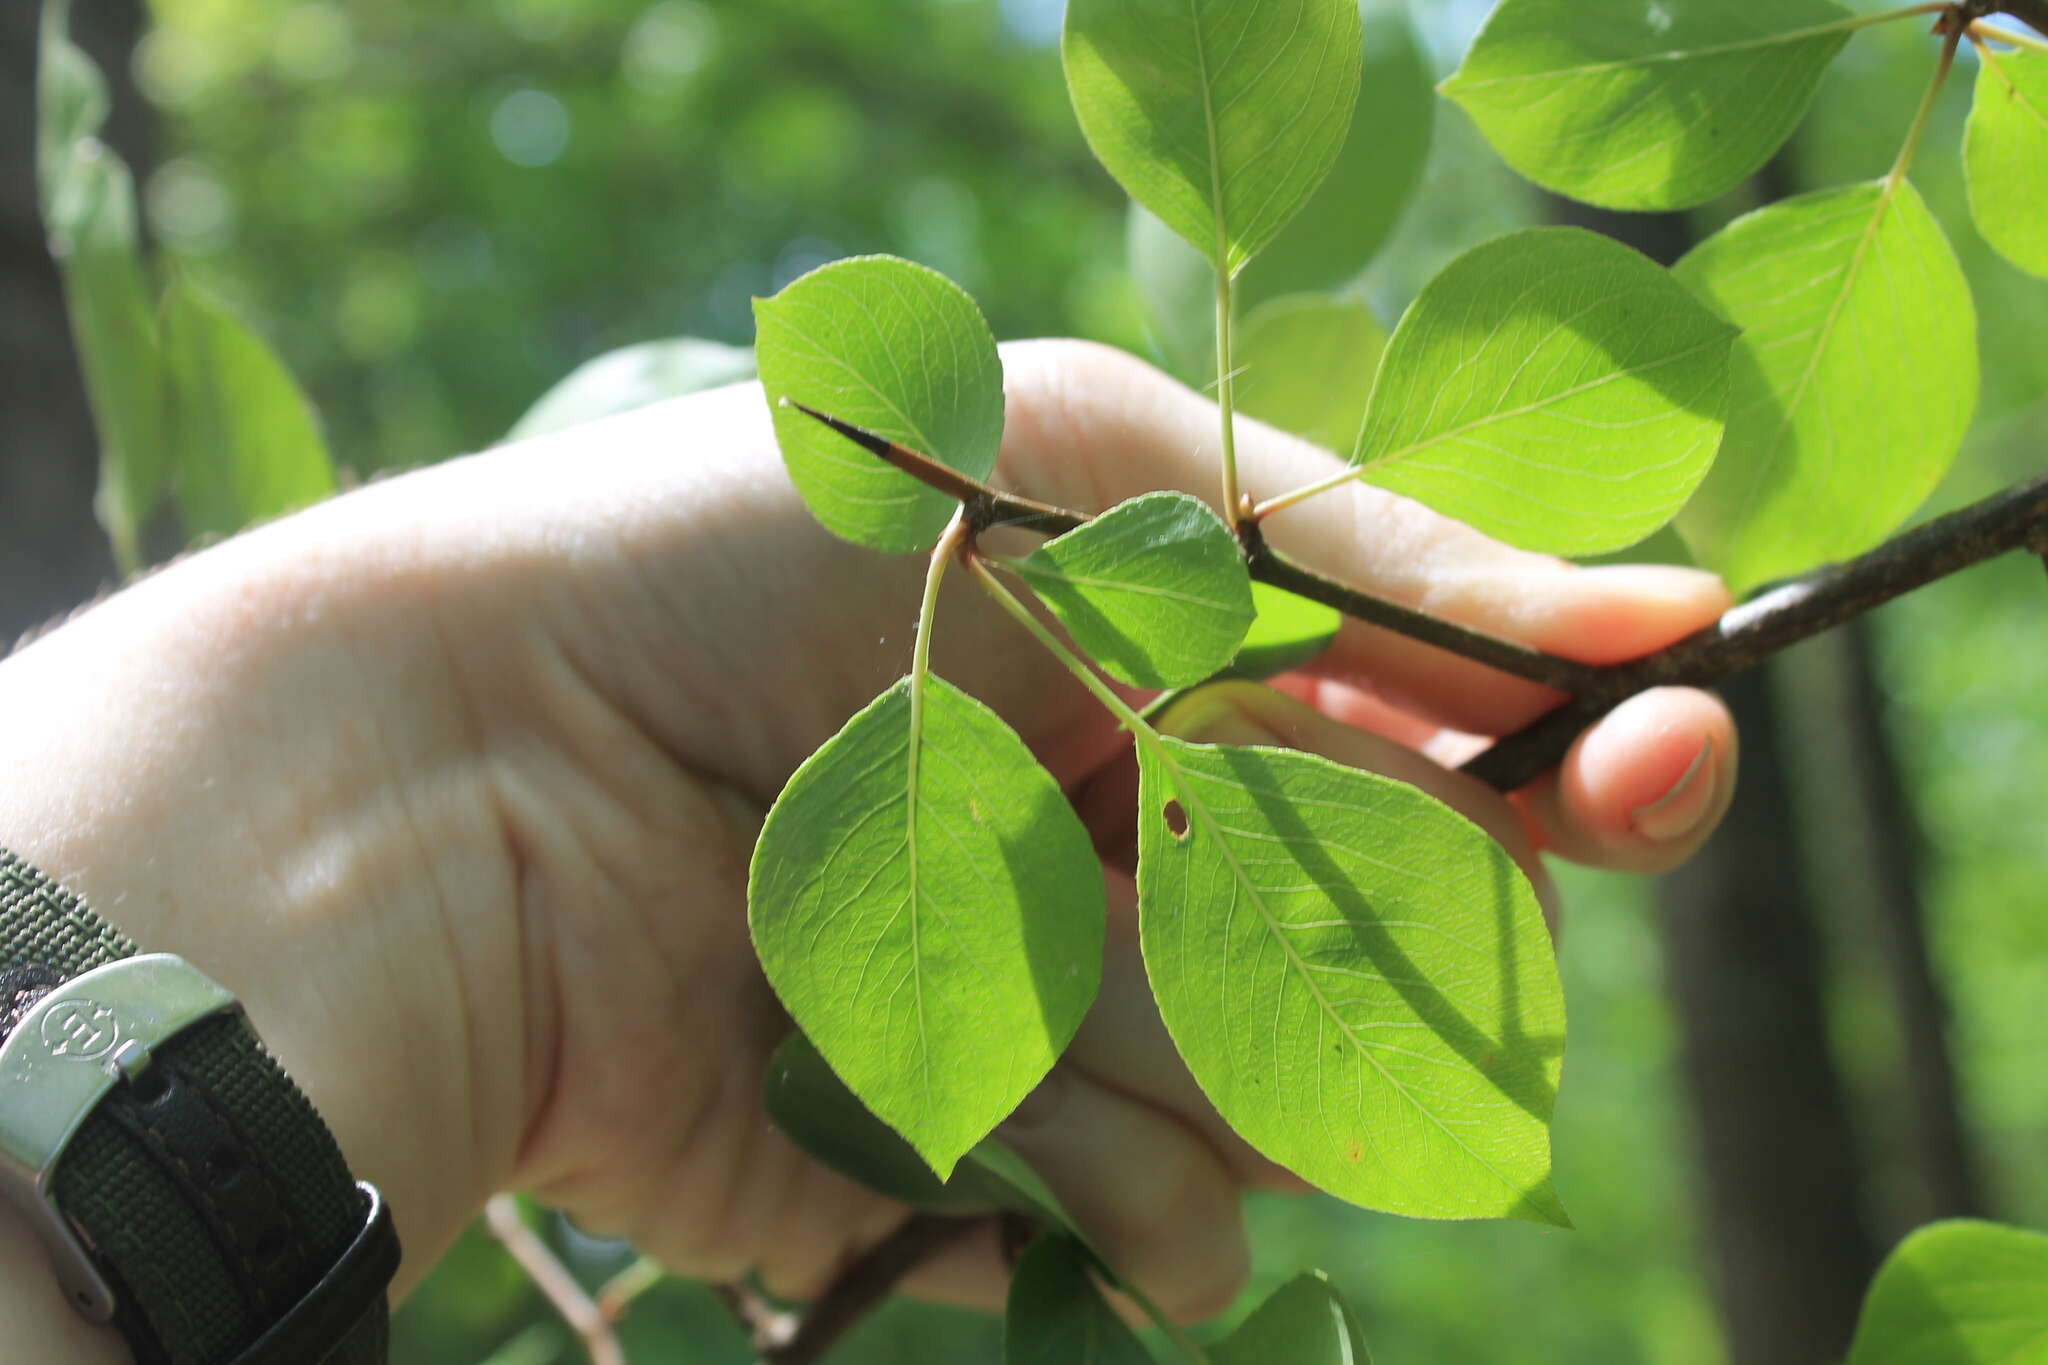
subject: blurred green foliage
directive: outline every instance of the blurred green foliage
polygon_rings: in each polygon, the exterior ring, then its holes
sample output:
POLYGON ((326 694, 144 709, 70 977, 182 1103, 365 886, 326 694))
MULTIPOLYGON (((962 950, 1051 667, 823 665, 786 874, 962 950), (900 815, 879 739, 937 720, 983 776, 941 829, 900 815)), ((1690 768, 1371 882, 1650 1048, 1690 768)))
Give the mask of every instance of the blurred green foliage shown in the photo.
MULTIPOLYGON (((141 194, 149 227, 184 268, 259 324, 315 399, 339 462, 365 474, 495 442, 548 386, 600 351, 685 333, 735 345, 751 340, 750 300, 843 253, 893 251, 946 271, 975 294, 1001 337, 1073 332, 1143 351, 1145 324, 1124 268, 1125 202, 1082 145, 1058 71, 1059 0, 154 0, 156 21, 135 69, 160 118, 160 157, 141 194)), ((1572 873, 1563 963, 1574 1041, 1557 1117, 1558 1180, 1581 1229, 1418 1223, 1351 1213, 1324 1199, 1255 1199, 1259 1299, 1304 1264, 1325 1267, 1355 1305, 1382 1362, 1549 1361, 1719 1365, 1723 1358, 1693 1241, 1689 1159, 1647 887, 1572 873)), ((1929 889, 1970 1116, 1992 1155, 2001 1213, 2048 1223, 2048 1095, 2037 1066, 2048 983, 2048 793, 2048 651, 2014 647, 2044 632, 2041 566, 2018 557, 1917 594, 1880 619, 1895 724, 1933 847, 1929 889)), ((1984 321, 1986 396, 1974 449, 1936 501, 1946 507, 2041 466, 2047 442, 2048 287, 2002 265, 1969 226, 1956 157, 1969 80, 1953 84, 1916 177, 1969 268, 1984 321)), ((398 1317, 398 1365, 552 1365, 581 1358, 529 1284, 475 1229, 398 1317)), ((1486 150, 1463 115, 1441 108, 1421 195, 1359 290, 1385 323, 1455 253, 1541 216, 1541 203, 1486 150)), ((1797 188, 1880 173, 1894 153, 1933 55, 1923 35, 1900 26, 1860 38, 1828 79, 1786 165, 1797 188)), ((866 1323, 838 1358, 858 1365, 999 1361, 1001 1329, 993 1317, 898 1303, 866 1323)), ((669 1283, 638 1303, 623 1332, 635 1360, 741 1365, 747 1345, 706 1290, 669 1283)), ((1882 1013, 1852 999, 1836 1012, 1837 1044, 1866 1090, 1882 1082, 1882 1013)), ((1486 8, 1484 0, 1418 6, 1435 71, 1449 71, 1486 8)), ((558 1226, 552 1232, 578 1270, 596 1283, 631 1257, 558 1226)), ((1696 213, 1702 231, 1753 205, 1741 193, 1696 213)))

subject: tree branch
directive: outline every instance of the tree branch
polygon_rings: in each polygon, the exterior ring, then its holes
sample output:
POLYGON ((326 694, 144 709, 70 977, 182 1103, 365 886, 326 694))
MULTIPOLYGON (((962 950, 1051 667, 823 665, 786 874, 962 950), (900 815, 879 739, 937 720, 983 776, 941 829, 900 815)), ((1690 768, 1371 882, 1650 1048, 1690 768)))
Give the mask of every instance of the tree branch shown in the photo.
POLYGON ((2048 0, 1998 0, 1984 7, 1986 13, 2004 13, 2017 18, 2044 35, 2048 35, 2048 0))
MULTIPOLYGON (((1626 699, 1659 685, 1712 686, 1813 635, 1839 625, 1918 587, 2012 549, 2026 549, 2048 561, 2048 476, 2040 477, 1927 523, 1851 561, 1792 580, 1730 610, 1720 622, 1649 656, 1617 665, 1585 665, 1482 633, 1365 593, 1291 560, 1267 546, 1256 523, 1238 528, 1250 576, 1333 608, 1351 617, 1567 694, 1564 704, 1470 760, 1463 769, 1503 791, 1520 787, 1560 761, 1577 735, 1626 699)), ((976 530, 1008 525, 1057 535, 1086 523, 1085 514, 1006 494, 887 439, 799 404, 792 405, 899 469, 963 502, 976 530)), ((2048 0, 2025 0, 2047 16, 2048 0)))
POLYGON ((2039 549, 2048 538, 2048 476, 2043 476, 1933 520, 1859 558, 1783 584, 1729 611, 1717 624, 1644 658, 1600 670, 1600 684, 1474 758, 1463 769, 1505 791, 1519 786, 1559 762, 1577 734, 1626 699, 1650 688, 1670 685, 1711 686, 1800 641, 1855 618, 1903 594, 2012 549, 2039 549))
POLYGON ((888 1298, 906 1276, 975 1229, 981 1220, 948 1218, 918 1213, 862 1255, 805 1314, 793 1337, 785 1344, 762 1351, 761 1365, 813 1365, 850 1329, 888 1298))

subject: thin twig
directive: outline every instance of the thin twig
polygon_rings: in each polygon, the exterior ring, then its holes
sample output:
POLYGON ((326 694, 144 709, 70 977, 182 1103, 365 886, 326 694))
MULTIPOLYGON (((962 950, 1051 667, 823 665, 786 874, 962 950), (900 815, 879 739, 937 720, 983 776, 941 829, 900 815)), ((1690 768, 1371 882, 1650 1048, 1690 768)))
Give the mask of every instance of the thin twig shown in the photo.
POLYGON ((2048 35, 2048 0, 1999 0, 1986 7, 1986 12, 2008 14, 2020 20, 2044 35, 2048 35))
POLYGON ((488 1227, 571 1328, 580 1336, 592 1365, 626 1365, 626 1357, 608 1319, 545 1242, 527 1224, 513 1195, 499 1194, 488 1201, 485 1211, 488 1227))
POLYGON ((785 1344, 762 1352, 761 1365, 812 1365, 848 1331, 891 1295, 907 1275, 967 1235, 979 1221, 917 1214, 860 1257, 805 1314, 793 1337, 785 1344))
POLYGON ((778 1308, 744 1281, 713 1283, 712 1290, 747 1335, 755 1351, 762 1355, 787 1345, 797 1332, 799 1315, 778 1308))
POLYGON ((651 1257, 642 1256, 605 1282, 594 1297, 595 1306, 605 1321, 615 1324, 623 1319, 633 1302, 667 1278, 667 1270, 651 1257))

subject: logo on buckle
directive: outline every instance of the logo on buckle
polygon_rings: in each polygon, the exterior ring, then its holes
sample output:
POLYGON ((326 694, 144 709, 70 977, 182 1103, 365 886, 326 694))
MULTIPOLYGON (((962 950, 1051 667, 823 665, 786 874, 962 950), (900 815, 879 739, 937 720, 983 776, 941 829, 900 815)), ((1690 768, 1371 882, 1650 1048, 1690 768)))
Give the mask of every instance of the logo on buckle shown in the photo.
POLYGON ((92 1000, 80 998, 59 1003, 45 1014, 41 1023, 41 1038, 50 1056, 96 1062, 112 1052, 124 1038, 120 1018, 113 1009, 92 1000))

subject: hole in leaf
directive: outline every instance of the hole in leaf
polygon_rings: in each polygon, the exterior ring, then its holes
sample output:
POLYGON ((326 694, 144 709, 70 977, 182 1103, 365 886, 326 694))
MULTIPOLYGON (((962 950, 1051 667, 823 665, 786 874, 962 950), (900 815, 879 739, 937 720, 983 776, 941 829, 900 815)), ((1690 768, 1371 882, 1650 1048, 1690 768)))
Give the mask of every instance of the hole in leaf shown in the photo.
POLYGON ((1187 837, 1189 825, 1184 811, 1179 801, 1169 801, 1164 808, 1162 814, 1169 830, 1176 839, 1183 840, 1187 837))

